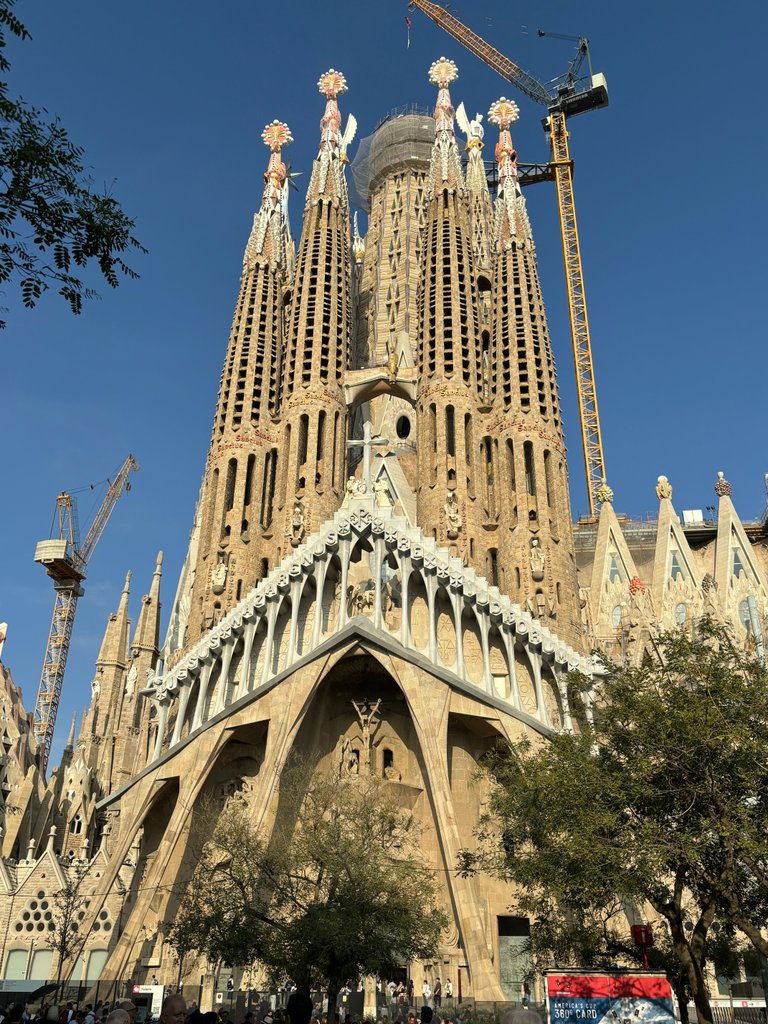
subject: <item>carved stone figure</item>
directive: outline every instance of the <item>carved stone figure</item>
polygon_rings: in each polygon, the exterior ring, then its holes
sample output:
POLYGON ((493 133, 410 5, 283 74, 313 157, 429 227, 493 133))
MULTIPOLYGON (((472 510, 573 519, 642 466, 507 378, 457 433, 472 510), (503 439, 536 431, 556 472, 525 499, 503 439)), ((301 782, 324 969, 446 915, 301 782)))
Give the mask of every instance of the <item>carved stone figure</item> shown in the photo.
POLYGON ((546 562, 546 556, 544 552, 541 548, 537 537, 531 538, 531 544, 529 556, 532 578, 536 581, 540 581, 544 579, 544 575, 546 562))
POLYGON ((100 681, 97 675, 92 681, 92 701, 96 701, 100 694, 100 681))
POLYGON ((383 477, 379 477, 373 484, 373 490, 375 498, 375 503, 377 507, 391 507, 391 502, 386 481, 383 477))
POLYGON ((595 496, 599 504, 612 503, 614 499, 614 492, 604 479, 601 485, 596 492, 595 496))
POLYGON ((672 495, 672 487, 666 476, 660 475, 657 480, 656 493, 658 500, 667 499, 671 499, 672 495))
POLYGON ((367 580, 352 586, 348 587, 349 613, 353 615, 368 615, 372 614, 375 602, 375 590, 372 580, 367 580))
POLYGON ((377 699, 375 704, 368 700, 360 701, 352 701, 361 723, 363 747, 361 767, 363 774, 371 774, 371 743, 379 723, 378 717, 381 700, 377 699))
POLYGON ((302 505, 299 501, 295 501, 291 517, 291 528, 288 534, 292 547, 297 547, 301 542, 305 533, 305 519, 302 505))
POLYGON ((126 697, 131 698, 134 696, 136 688, 136 684, 138 676, 138 671, 135 663, 133 663, 128 673, 126 681, 125 692, 126 697))
POLYGON ((444 508, 446 520, 446 529, 448 538, 453 540, 457 539, 461 530, 463 525, 456 495, 453 491, 449 490, 444 508))
POLYGON ((221 594, 225 589, 228 572, 228 567, 225 560, 225 556, 223 552, 219 552, 219 560, 212 570, 211 579, 212 587, 214 594, 221 594))
POLYGON ((387 361, 387 369, 389 380, 393 383, 397 380, 398 366, 398 359, 394 341, 391 337, 387 343, 387 350, 388 354, 387 361))

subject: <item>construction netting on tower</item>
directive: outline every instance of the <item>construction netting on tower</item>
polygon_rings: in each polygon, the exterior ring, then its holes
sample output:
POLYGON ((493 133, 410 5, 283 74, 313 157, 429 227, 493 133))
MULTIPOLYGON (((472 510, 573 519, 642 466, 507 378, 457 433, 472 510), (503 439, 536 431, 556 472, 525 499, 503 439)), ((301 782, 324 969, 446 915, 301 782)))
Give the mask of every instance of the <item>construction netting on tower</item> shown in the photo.
POLYGON ((354 204, 368 213, 370 206, 370 196, 377 183, 390 168, 398 166, 424 167, 429 165, 434 137, 434 119, 428 111, 415 105, 393 110, 377 127, 372 134, 361 140, 351 167, 353 187, 351 199, 354 204))

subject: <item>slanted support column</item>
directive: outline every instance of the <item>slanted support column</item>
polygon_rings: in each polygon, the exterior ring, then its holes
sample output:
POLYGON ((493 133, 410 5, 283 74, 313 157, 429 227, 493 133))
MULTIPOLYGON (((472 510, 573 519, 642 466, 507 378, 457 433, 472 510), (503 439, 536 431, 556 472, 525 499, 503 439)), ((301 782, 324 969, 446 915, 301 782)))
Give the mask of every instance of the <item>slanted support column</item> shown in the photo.
POLYGON ((166 700, 158 705, 158 719, 157 732, 153 756, 153 760, 157 760, 161 755, 164 736, 167 723, 169 708, 169 704, 166 700))
POLYGON ((276 596, 270 600, 267 616, 267 636, 265 642, 265 656, 261 682, 262 685, 267 682, 271 674, 271 667, 273 659, 273 654, 272 649, 274 641, 275 628, 279 605, 279 598, 276 596))
POLYGON ((240 683, 236 691, 233 695, 233 702, 238 700, 248 691, 250 659, 257 625, 256 621, 248 623, 245 628, 244 635, 244 646, 241 664, 242 666, 240 683))
POLYGON ((327 574, 328 558, 317 563, 316 578, 316 604, 312 637, 312 644, 313 648, 319 644, 322 630, 323 606, 323 602, 325 594, 325 583, 327 574))
POLYGON ((527 652, 533 670, 534 682, 538 711, 538 717, 544 723, 546 719, 546 712, 543 699, 543 693, 541 679, 541 659, 538 653, 528 648, 527 652))
POLYGON ((462 621, 463 603, 462 595, 451 589, 450 598, 453 611, 456 640, 456 670, 457 674, 461 679, 466 680, 466 671, 464 658, 463 641, 463 625, 462 621))
POLYGON ((300 576, 291 580, 290 586, 291 606, 291 617, 288 648, 286 659, 286 667, 292 663, 296 657, 296 648, 298 629, 298 619, 303 590, 302 585, 302 577, 300 576))
POLYGON ((382 571, 384 556, 384 541, 383 536, 375 539, 373 547, 373 551, 375 563, 374 568, 375 593, 374 612, 373 622, 375 627, 379 629, 383 627, 382 592, 382 571))
POLYGON ((515 642, 508 629, 502 628, 501 633, 504 644, 507 657, 507 662, 510 674, 510 701, 518 710, 522 710, 519 688, 516 674, 515 653, 514 655, 515 642))
POLYGON ((347 597, 347 592, 349 572, 349 563, 351 547, 349 537, 345 535, 340 541, 341 581, 340 599, 338 619, 338 628, 340 629, 344 627, 348 620, 347 597))
POLYGON ((211 659, 204 664, 201 673, 200 684, 191 731, 196 730, 202 724, 204 711, 207 699, 209 683, 213 668, 216 661, 215 654, 211 659))
POLYGON ((557 686, 560 697, 563 713, 563 727, 565 731, 573 732, 572 720, 566 680, 562 673, 553 666, 553 673, 557 686))
POLYGON ((428 639, 428 651, 430 660, 435 664, 437 660, 436 617, 435 611, 437 582, 432 574, 427 575, 426 570, 422 569, 422 575, 425 585, 428 601, 428 622, 429 626, 428 639))
POLYGON ((404 647, 410 647, 411 638, 410 635, 410 620, 409 587, 411 571, 411 563, 410 556, 405 555, 400 559, 401 581, 401 610, 402 610, 400 631, 401 633, 401 642, 404 647))
POLYGON ((169 746, 174 746, 180 741, 185 717, 194 682, 193 677, 188 677, 187 681, 181 688, 178 700, 178 710, 173 732, 169 746))
POLYGON ((475 610, 475 616, 478 622, 481 639, 481 647, 483 663, 483 679, 486 691, 490 694, 493 694, 493 686, 490 669, 490 665, 489 642, 488 638, 489 630, 489 618, 487 614, 480 615, 475 610))
POLYGON ((219 686, 219 690, 213 713, 215 715, 224 709, 226 701, 226 695, 228 684, 229 671, 237 639, 233 633, 225 642, 224 652, 223 650, 219 686))

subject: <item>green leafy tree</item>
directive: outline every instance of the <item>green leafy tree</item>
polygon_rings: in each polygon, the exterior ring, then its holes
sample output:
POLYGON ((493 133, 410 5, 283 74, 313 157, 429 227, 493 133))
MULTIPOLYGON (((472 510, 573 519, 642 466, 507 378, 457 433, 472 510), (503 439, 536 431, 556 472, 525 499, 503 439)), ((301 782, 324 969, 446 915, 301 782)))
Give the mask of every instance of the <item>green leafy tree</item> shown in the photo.
POLYGON ((233 800, 212 827, 192 877, 184 891, 169 934, 171 945, 193 951, 210 962, 242 967, 258 964, 274 979, 290 976, 300 990, 327 989, 331 1007, 343 982, 366 975, 387 976, 400 963, 433 955, 448 917, 435 906, 435 879, 420 854, 417 822, 394 803, 385 785, 372 778, 311 777, 303 763, 284 772, 277 821, 269 839, 253 826, 246 802, 233 800))
POLYGON ((54 286, 76 314, 81 312, 83 300, 97 294, 82 281, 79 271, 94 263, 110 286, 118 287, 121 274, 131 279, 137 276, 122 257, 130 250, 145 252, 133 234, 135 222, 128 218, 113 195, 96 193, 84 165, 84 151, 71 141, 59 121, 10 94, 5 78, 10 68, 6 52, 8 34, 26 40, 30 33, 14 12, 15 0, 0 0, 0 285, 11 284, 19 287, 23 304, 31 309, 45 291, 54 286))
POLYGON ((765 954, 768 904, 768 675, 755 656, 736 647, 728 632, 705 619, 693 637, 683 631, 665 634, 657 642, 657 658, 636 667, 607 666, 598 688, 594 725, 535 746, 526 741, 494 751, 487 763, 493 790, 481 825, 479 850, 462 854, 462 870, 492 870, 519 886, 519 907, 533 919, 532 950, 554 951, 565 962, 582 964, 630 953, 624 913, 642 917, 649 906, 664 926, 659 932, 668 970, 680 993, 689 991, 702 1024, 712 1021, 705 976, 707 962, 738 946, 734 929, 765 954))

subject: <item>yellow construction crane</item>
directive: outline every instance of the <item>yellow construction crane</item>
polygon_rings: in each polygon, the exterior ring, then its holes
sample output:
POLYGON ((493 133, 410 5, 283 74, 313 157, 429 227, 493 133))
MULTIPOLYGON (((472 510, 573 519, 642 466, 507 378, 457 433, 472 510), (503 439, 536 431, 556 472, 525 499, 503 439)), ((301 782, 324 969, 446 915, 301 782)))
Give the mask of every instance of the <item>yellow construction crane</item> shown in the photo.
POLYGON ((34 560, 43 565, 54 586, 54 607, 34 712, 33 729, 40 748, 40 769, 45 774, 51 746, 78 598, 84 593, 81 585, 85 578, 89 561, 121 493, 130 489, 129 473, 140 469, 133 456, 129 454, 112 481, 81 546, 78 516, 76 499, 65 491, 57 497, 54 524, 58 523, 58 536, 37 543, 34 560))
POLYGON ((556 184, 569 308, 590 516, 594 518, 598 491, 605 479, 605 472, 580 250, 573 189, 573 165, 569 155, 566 121, 571 116, 608 106, 607 84, 603 75, 590 72, 588 84, 583 87, 579 73, 584 59, 589 60, 588 40, 578 38, 578 50, 566 73, 551 90, 514 63, 440 6, 427 0, 410 0, 409 6, 419 9, 456 40, 524 94, 547 109, 548 115, 543 122, 550 139, 552 162, 544 167, 534 164, 529 172, 524 167, 519 182, 524 185, 543 180, 554 180, 556 184))

